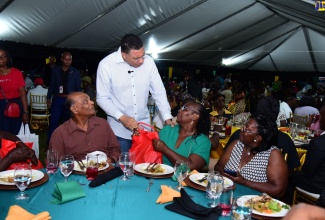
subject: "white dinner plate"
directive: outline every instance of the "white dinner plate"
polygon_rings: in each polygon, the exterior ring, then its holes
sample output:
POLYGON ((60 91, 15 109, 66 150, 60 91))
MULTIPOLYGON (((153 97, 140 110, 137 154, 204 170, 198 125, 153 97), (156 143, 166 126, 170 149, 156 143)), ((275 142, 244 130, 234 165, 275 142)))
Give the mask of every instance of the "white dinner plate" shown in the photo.
POLYGON ((170 174, 174 172, 174 168, 170 166, 164 164, 160 164, 160 165, 164 170, 164 172, 162 173, 153 173, 146 171, 146 169, 150 163, 142 163, 135 165, 134 169, 138 172, 151 175, 157 176, 161 175, 165 175, 170 174))
MULTIPOLYGON (((262 216, 273 217, 284 217, 290 209, 290 208, 288 209, 282 208, 280 212, 270 214, 266 213, 262 213, 257 211, 253 209, 252 212, 254 214, 262 216)), ((256 195, 247 195, 243 196, 239 198, 239 202, 242 203, 252 198, 258 196, 256 195)), ((274 199, 272 200, 274 200, 282 205, 286 205, 286 204, 278 200, 274 199)))
MULTIPOLYGON (((189 178, 193 183, 198 184, 204 187, 208 186, 207 185, 207 181, 203 181, 201 182, 197 181, 200 180, 209 174, 207 173, 196 173, 198 174, 193 174, 189 176, 189 178)), ((224 188, 228 188, 234 185, 233 181, 226 177, 223 177, 224 181, 224 188)))
MULTIPOLYGON (((15 183, 14 182, 10 183, 2 180, 2 178, 13 177, 14 177, 14 170, 8 170, 6 171, 0 172, 0 184, 3 185, 15 185, 15 183)), ((36 170, 32 169, 32 178, 31 182, 34 182, 39 180, 43 178, 44 177, 44 173, 38 170, 36 170)))
MULTIPOLYGON (((82 172, 86 172, 86 168, 82 170, 79 165, 77 161, 74 161, 74 171, 82 172)), ((106 166, 105 166, 102 168, 98 169, 98 171, 104 170, 108 168, 109 166, 109 165, 106 161, 106 166)), ((87 162, 86 160, 82 160, 83 163, 86 167, 87 162)))

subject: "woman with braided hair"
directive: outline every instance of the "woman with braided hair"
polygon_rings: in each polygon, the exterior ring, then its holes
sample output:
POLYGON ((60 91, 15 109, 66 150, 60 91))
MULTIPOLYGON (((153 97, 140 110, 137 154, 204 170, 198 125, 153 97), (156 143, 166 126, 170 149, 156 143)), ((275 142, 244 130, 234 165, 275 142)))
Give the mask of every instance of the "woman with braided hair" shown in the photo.
POLYGON ((253 115, 240 130, 239 140, 234 141, 229 145, 221 156, 214 169, 222 174, 223 174, 235 182, 240 184, 268 194, 271 196, 276 197, 282 196, 285 192, 288 180, 288 168, 281 152, 274 144, 276 140, 277 128, 275 121, 263 115, 253 115), (233 172, 233 176, 227 174, 233 172))
POLYGON ((176 121, 178 124, 173 127, 166 125, 159 133, 159 139, 154 139, 153 141, 154 149, 162 153, 163 155, 163 163, 173 166, 177 160, 183 160, 187 161, 190 169, 202 170, 209 161, 211 142, 207 136, 210 129, 210 122, 209 115, 205 108, 202 104, 198 103, 191 99, 189 99, 183 102, 184 104, 178 112, 176 121))

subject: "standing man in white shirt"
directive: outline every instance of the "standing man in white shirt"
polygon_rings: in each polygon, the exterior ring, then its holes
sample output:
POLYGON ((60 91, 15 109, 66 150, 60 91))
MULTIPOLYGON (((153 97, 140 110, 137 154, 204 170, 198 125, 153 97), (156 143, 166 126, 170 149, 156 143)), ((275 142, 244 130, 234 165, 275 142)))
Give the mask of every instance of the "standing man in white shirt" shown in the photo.
POLYGON ((138 36, 131 34, 127 34, 122 39, 120 49, 104 58, 99 64, 97 72, 96 89, 97 87, 97 103, 108 115, 107 119, 117 138, 121 147, 121 152, 127 152, 130 148, 132 143, 131 138, 134 129, 138 129, 138 122, 144 122, 150 125, 150 117, 147 105, 149 92, 152 94, 166 124, 173 125, 171 111, 167 98, 165 89, 153 59, 145 54, 142 40, 138 36))

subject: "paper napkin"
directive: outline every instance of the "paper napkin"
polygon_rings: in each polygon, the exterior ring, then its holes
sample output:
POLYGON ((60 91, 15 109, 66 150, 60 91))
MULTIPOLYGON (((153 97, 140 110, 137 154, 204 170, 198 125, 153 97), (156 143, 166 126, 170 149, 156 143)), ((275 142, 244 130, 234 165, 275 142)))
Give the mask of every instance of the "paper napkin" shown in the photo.
POLYGON ((180 192, 179 192, 165 185, 161 185, 161 188, 162 192, 158 198, 156 202, 157 203, 164 204, 162 203, 172 202, 174 197, 180 197, 180 195, 181 197, 180 192))
POLYGON ((7 214, 6 220, 44 220, 50 220, 51 218, 49 214, 49 212, 45 211, 35 215, 30 213, 21 207, 17 205, 14 205, 9 208, 8 216, 7 214))
POLYGON ((61 204, 67 202, 84 197, 86 196, 84 191, 77 181, 69 181, 67 182, 57 182, 55 185, 55 189, 53 193, 51 194, 56 198, 50 202, 57 204, 61 204))

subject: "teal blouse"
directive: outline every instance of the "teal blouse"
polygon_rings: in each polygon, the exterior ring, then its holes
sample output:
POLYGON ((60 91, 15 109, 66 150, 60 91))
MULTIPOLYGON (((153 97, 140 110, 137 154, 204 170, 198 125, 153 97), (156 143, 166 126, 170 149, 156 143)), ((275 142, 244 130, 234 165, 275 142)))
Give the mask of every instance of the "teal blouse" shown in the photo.
MULTIPOLYGON (((165 126, 160 130, 159 135, 160 140, 164 141, 167 146, 172 150, 181 155, 185 157, 187 157, 192 154, 196 154, 202 157, 206 162, 207 165, 209 162, 211 143, 208 137, 207 136, 202 134, 198 136, 198 137, 194 139, 190 136, 185 139, 177 149, 175 149, 176 142, 179 135, 178 132, 180 128, 178 124, 173 127, 169 125, 165 126)), ((163 163, 167 165, 173 166, 173 165, 164 155, 163 157, 163 163)))

